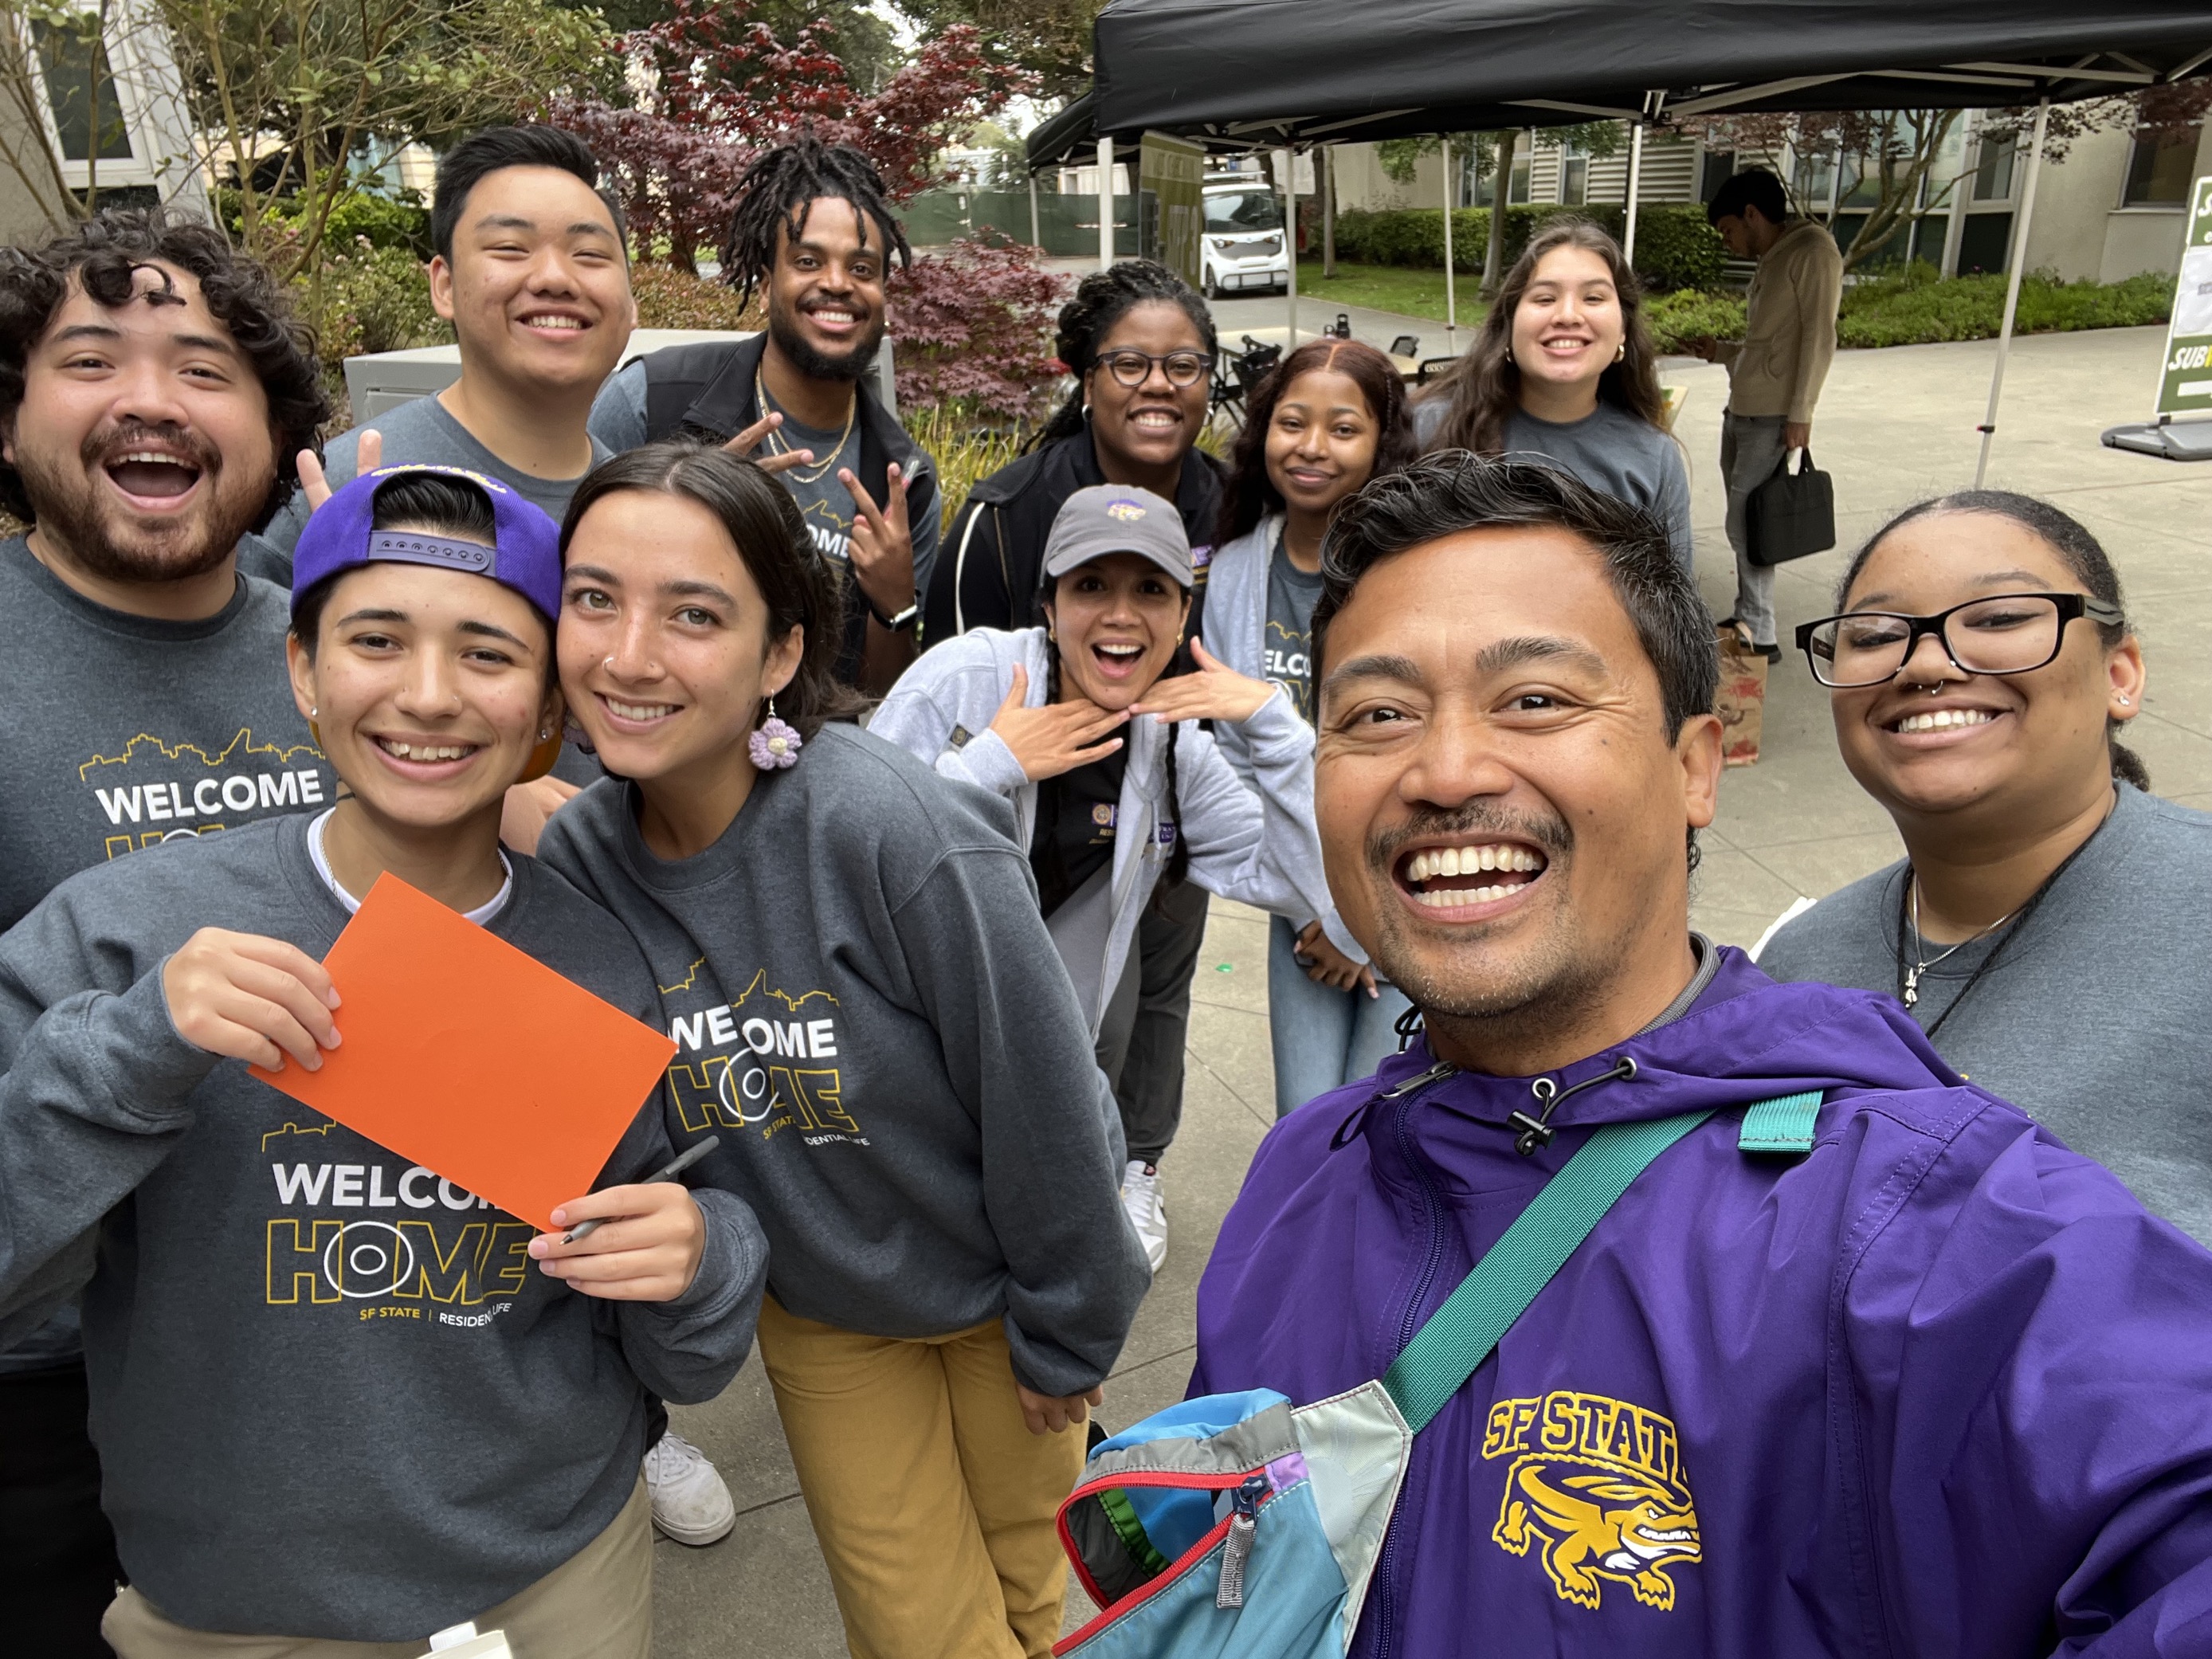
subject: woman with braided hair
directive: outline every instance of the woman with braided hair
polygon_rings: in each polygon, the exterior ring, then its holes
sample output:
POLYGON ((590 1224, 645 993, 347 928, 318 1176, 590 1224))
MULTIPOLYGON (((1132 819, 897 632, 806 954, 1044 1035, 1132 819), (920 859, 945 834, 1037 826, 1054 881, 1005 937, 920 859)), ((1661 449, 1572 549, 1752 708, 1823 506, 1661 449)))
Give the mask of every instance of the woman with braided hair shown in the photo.
POLYGON ((1060 506, 1078 489, 1111 483, 1141 488, 1174 502, 1192 543, 1197 574, 1194 604, 1200 604, 1220 490, 1218 470, 1195 445, 1205 422, 1218 340, 1204 301, 1173 271, 1154 261, 1132 258, 1086 276, 1059 315, 1056 351, 1078 383, 1023 456, 976 484, 955 518, 947 543, 951 551, 927 584, 924 637, 933 647, 975 627, 1026 629, 1041 619, 1038 568, 1046 539, 1060 506))
POLYGON ((748 339, 675 346, 639 358, 611 378, 592 410, 592 433, 617 453, 679 434, 720 443, 779 476, 796 501, 811 538, 846 579, 836 673, 840 681, 879 696, 913 658, 921 602, 938 548, 939 516, 933 463, 878 397, 872 382, 886 327, 885 283, 892 261, 908 262, 911 254, 880 175, 860 151, 805 134, 763 154, 743 175, 720 259, 724 278, 748 301, 757 292, 766 300, 766 331, 748 339))
MULTIPOLYGON (((1012 799, 1019 842, 1028 849, 1048 927, 1085 1011, 1108 1077, 1121 1072, 1141 996, 1141 927, 1158 893, 1194 895, 1201 920, 1208 891, 1298 918, 1332 914, 1312 818, 1312 732, 1280 686, 1230 670, 1193 639, 1194 672, 1162 678, 1185 637, 1192 605, 1192 550, 1174 506, 1151 492, 1110 483, 1078 490, 1060 510, 1041 558, 1042 625, 1013 630, 978 629, 924 656, 881 704, 869 728, 952 776, 1012 799), (1249 788, 1198 721, 1236 730, 1253 769, 1249 788)), ((1164 1256, 1164 1226, 1149 1229, 1129 1194, 1148 1173, 1157 1198, 1157 1162, 1175 1127, 1146 1144, 1124 1099, 1125 1204, 1157 1271, 1164 1256)))

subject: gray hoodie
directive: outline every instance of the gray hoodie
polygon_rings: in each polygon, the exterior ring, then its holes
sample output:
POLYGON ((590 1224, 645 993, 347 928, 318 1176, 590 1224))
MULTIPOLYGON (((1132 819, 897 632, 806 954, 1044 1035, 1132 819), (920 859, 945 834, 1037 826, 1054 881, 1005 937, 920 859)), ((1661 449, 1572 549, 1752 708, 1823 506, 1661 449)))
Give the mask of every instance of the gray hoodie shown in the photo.
POLYGON ((670 1070, 671 1134, 679 1144, 713 1130, 722 1142, 699 1170, 752 1206, 770 1241, 770 1289, 792 1314, 873 1336, 923 1339, 1002 1318, 1020 1381, 1054 1396, 1087 1390, 1111 1370, 1150 1277, 1117 1194, 1121 1152, 1118 1116, 1000 802, 945 781, 906 754, 854 727, 830 725, 806 741, 794 767, 763 774, 721 840, 690 860, 662 861, 641 841, 633 786, 607 779, 566 804, 547 825, 539 854, 624 921, 647 954, 678 1053, 670 1070))
MULTIPOLYGON (((506 1600, 574 1555, 610 1524, 637 1483, 647 1389, 680 1402, 710 1399, 731 1380, 749 1349, 763 1280, 764 1243, 741 1202, 701 1191, 708 1237, 696 1279, 682 1297, 661 1305, 588 1299, 535 1269, 526 1251, 536 1229, 331 1121, 179 1036, 170 1019, 160 969, 197 929, 213 926, 282 939, 320 958, 349 917, 312 866, 302 815, 142 851, 66 881, 0 942, 0 1312, 34 1318, 42 1303, 82 1285, 92 1434, 102 1456, 104 1499, 131 1581, 169 1617, 193 1629, 381 1642, 413 1641, 506 1600)), ((655 1010, 647 971, 617 923, 533 860, 513 855, 514 890, 489 930, 617 1006, 648 1018, 655 1010)), ((607 1164, 608 1182, 638 1178, 670 1156, 656 1093, 607 1164)))
MULTIPOLYGON (((1230 668, 1253 678, 1267 678, 1265 647, 1270 563, 1284 521, 1281 514, 1270 513, 1247 533, 1214 550, 1211 561, 1204 641, 1211 653, 1230 668)), ((1214 727, 1214 739, 1222 757, 1249 786, 1257 787, 1250 727, 1222 721, 1214 727)), ((1366 963, 1366 952, 1350 934, 1332 907, 1317 912, 1331 945, 1355 963, 1366 963)), ((1306 786, 1310 799, 1311 787, 1310 769, 1306 786)))
MULTIPOLYGON (((1124 730, 1127 760, 1117 813, 1103 963, 1069 963, 1075 983, 1091 991, 1086 1014, 1094 1034, 1122 971, 1145 907, 1166 868, 1178 834, 1189 848, 1188 878, 1207 891, 1266 908, 1299 922, 1333 913, 1312 812, 1313 732, 1279 689, 1241 727, 1252 769, 1249 788, 1196 720, 1182 722, 1176 741, 1177 824, 1165 817, 1167 727, 1149 714, 1135 717, 1124 730)), ((1014 803, 1018 845, 1026 848, 1033 835, 1037 789, 991 724, 1011 689, 1017 664, 1027 669, 1027 705, 1042 707, 1048 686, 1048 632, 1042 627, 1010 631, 979 628, 930 650, 905 672, 870 721, 869 732, 897 744, 945 776, 992 791, 1014 803)))

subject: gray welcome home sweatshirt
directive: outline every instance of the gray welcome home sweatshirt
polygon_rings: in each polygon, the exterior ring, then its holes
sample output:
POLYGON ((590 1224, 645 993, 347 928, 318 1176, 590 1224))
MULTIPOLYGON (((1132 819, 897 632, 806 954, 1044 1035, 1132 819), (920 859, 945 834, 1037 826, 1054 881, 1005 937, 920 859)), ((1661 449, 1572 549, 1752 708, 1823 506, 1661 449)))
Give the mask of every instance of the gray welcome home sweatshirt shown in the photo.
POLYGON ((700 1170, 750 1204, 770 1241, 769 1289, 793 1315, 878 1336, 920 1339, 1002 1317, 1020 1381, 1054 1396, 1087 1390, 1111 1369, 1150 1278, 1117 1193, 1121 1157, 1117 1113, 1002 802, 939 776, 902 750, 849 726, 830 725, 810 739, 790 769, 764 773, 721 840, 690 860, 661 861, 641 842, 633 787, 608 779, 567 803, 547 825, 539 855, 629 926, 654 972, 678 1054, 670 1070, 671 1136, 679 1146, 711 1131, 722 1139, 700 1170))
MULTIPOLYGON (((608 1526, 636 1486, 647 1389, 680 1402, 709 1399, 728 1383, 749 1349, 763 1281, 764 1243, 740 1201, 702 1190, 708 1245, 692 1287, 662 1305, 590 1299, 541 1273, 526 1253, 535 1230, 183 1040, 170 1020, 160 969, 198 928, 211 926, 282 939, 320 959, 349 918, 311 863, 304 815, 141 851, 70 878, 0 941, 0 1312, 24 1319, 79 1285, 104 1498, 131 1583, 171 1620, 198 1630, 383 1642, 417 1640, 508 1598, 572 1557, 608 1526)), ((644 964, 618 925, 549 870, 513 854, 514 888, 489 930, 617 1006, 651 1020, 657 1011, 644 964)), ((670 1152, 657 1090, 607 1164, 605 1182, 635 1179, 666 1162, 670 1152)))

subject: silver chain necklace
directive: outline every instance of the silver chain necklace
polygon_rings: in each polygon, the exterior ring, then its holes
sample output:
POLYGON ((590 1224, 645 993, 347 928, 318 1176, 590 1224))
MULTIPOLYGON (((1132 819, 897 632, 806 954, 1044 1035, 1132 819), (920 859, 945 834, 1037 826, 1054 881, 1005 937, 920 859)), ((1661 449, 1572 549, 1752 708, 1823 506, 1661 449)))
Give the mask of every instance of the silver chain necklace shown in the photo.
POLYGON ((1906 972, 1901 999, 1907 1009, 1914 1007, 1918 1000, 1918 983, 1921 975, 1963 949, 2002 927, 2018 914, 2018 910, 2006 914, 1978 932, 1930 958, 1922 955, 1925 945, 1920 930, 1917 873, 1909 878, 1909 911, 1912 933, 1914 961, 1906 972))

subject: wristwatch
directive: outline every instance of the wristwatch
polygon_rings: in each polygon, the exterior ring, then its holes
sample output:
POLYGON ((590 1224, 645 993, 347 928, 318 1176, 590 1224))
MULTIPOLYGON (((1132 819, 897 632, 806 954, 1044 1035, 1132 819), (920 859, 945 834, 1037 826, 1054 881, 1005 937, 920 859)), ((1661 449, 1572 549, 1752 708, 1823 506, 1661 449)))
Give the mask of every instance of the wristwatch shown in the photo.
POLYGON ((871 615, 877 623, 888 630, 895 632, 913 629, 916 624, 920 613, 919 603, 911 604, 895 616, 887 617, 876 608, 872 600, 866 600, 864 593, 864 600, 871 615))

